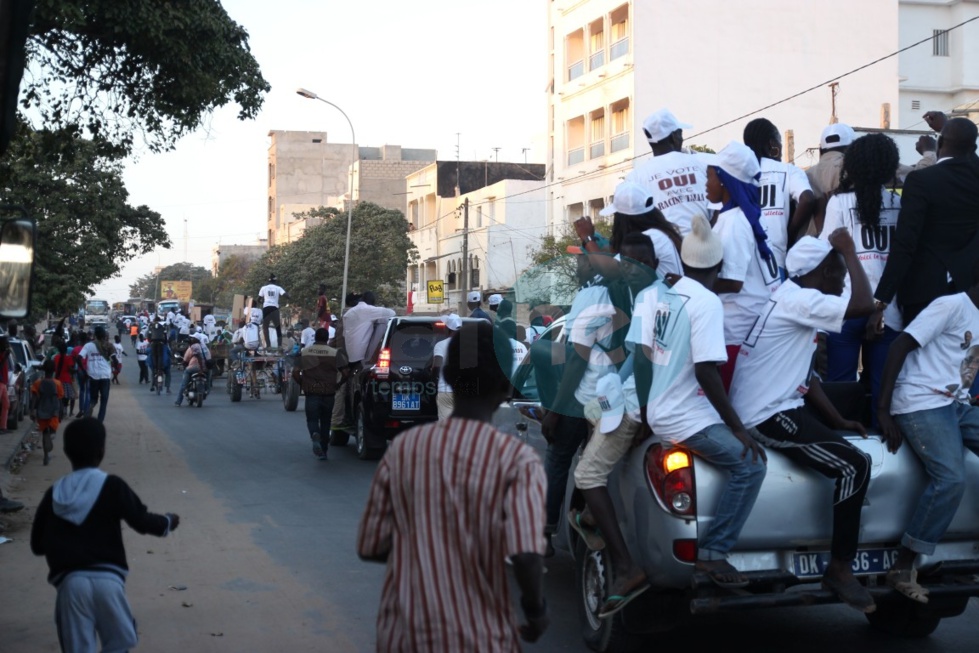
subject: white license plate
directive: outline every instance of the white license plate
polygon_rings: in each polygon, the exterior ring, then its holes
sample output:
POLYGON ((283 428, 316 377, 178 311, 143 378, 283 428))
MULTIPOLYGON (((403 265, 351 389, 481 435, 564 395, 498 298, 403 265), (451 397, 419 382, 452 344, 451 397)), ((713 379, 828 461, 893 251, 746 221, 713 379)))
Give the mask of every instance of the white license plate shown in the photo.
POLYGON ((397 411, 420 411, 420 393, 415 393, 407 394, 393 393, 392 410, 397 411))
MULTIPOLYGON (((898 548, 879 548, 875 549, 863 549, 857 552, 857 556, 852 565, 854 575, 872 575, 885 573, 893 567, 898 554, 898 548)), ((831 557, 829 552, 793 553, 793 566, 794 574, 800 578, 819 577, 823 575, 831 557)))

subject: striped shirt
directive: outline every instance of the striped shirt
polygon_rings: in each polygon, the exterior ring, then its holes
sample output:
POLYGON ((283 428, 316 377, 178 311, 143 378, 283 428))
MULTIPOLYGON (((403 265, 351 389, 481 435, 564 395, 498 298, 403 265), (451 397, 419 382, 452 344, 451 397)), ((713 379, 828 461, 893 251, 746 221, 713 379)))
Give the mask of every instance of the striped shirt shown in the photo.
POLYGON ((378 467, 358 535, 358 554, 365 558, 388 557, 377 625, 377 650, 385 652, 511 652, 520 650, 516 619, 510 607, 505 558, 520 553, 544 553, 545 501, 546 477, 538 457, 530 447, 482 421, 454 418, 410 429, 394 440, 378 467))

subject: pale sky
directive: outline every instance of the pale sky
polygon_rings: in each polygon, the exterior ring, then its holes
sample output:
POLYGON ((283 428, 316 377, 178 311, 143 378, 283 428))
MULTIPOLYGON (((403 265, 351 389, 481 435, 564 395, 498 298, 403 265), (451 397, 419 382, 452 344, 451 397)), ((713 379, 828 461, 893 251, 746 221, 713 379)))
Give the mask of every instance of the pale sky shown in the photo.
POLYGON ((310 0, 223 0, 230 17, 248 30, 250 47, 271 87, 257 120, 238 122, 236 104, 217 111, 202 129, 180 141, 174 151, 156 155, 145 152, 126 166, 124 177, 132 205, 146 204, 164 217, 173 246, 136 259, 123 267, 122 274, 97 286, 96 295, 115 301, 127 299, 129 283, 156 267, 186 260, 210 268, 211 248, 218 243, 251 243, 266 231, 268 131, 273 130, 327 131, 328 142, 350 143, 349 127, 340 113, 324 103, 299 97, 294 90, 303 86, 343 108, 352 121, 359 146, 398 145, 415 148, 435 148, 442 159, 455 158, 458 132, 462 160, 492 159, 498 146, 500 161, 523 161, 525 147, 529 161, 543 163, 546 122, 546 4, 537 0, 496 0, 492 3, 474 3, 463 0, 364 0, 357 2, 310 0))

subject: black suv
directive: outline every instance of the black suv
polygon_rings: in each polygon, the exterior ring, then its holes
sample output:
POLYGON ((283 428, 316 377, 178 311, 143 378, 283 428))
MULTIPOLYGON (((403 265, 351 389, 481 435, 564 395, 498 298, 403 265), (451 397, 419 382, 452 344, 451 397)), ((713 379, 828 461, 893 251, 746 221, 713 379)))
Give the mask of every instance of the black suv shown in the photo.
MULTIPOLYGON (((357 455, 362 459, 375 459, 382 454, 387 443, 400 432, 413 426, 438 421, 437 400, 438 378, 432 374, 433 351, 436 343, 453 335, 440 317, 397 316, 375 321, 364 367, 357 378, 353 412, 356 434, 357 455)), ((463 318, 463 322, 477 321, 473 318, 463 318)))

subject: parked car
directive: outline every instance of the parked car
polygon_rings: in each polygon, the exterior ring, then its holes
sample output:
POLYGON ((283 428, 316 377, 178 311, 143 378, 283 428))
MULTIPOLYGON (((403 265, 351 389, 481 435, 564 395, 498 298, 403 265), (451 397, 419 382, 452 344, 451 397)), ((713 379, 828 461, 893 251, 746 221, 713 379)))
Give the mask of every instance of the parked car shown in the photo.
MULTIPOLYGON (((574 555, 579 615, 584 641, 595 651, 631 651, 651 634, 677 628, 704 614, 764 608, 838 603, 836 596, 817 585, 828 561, 832 529, 832 481, 795 464, 776 451, 768 451, 768 471, 756 503, 729 560, 752 581, 745 590, 723 590, 694 570, 698 534, 712 518, 725 480, 724 474, 681 447, 666 449, 653 437, 633 448, 609 478, 609 489, 629 551, 649 578, 652 588, 610 619, 598 619, 598 611, 610 590, 609 563, 604 551, 590 551, 565 522, 553 543, 574 555)), ((876 611, 866 616, 872 626, 897 636, 922 637, 932 633, 942 619, 962 614, 971 596, 979 594, 979 458, 966 453, 968 482, 965 495, 947 534, 933 556, 927 556, 919 581, 931 591, 927 605, 914 602, 885 587, 885 574, 894 561, 901 537, 927 481, 922 465, 907 445, 892 455, 875 433, 866 439, 847 433, 847 439, 872 458, 871 481, 862 512, 859 553, 853 565, 855 574, 868 586, 877 603, 876 611)), ((540 379, 563 359, 563 323, 555 323, 530 350, 529 361, 515 376, 515 398, 499 409, 493 422, 544 453, 546 445, 540 431, 540 395, 549 386, 540 379)), ((844 415, 852 420, 867 414, 863 389, 857 384, 825 384, 824 389, 844 415)), ((573 474, 565 498, 569 502, 573 485, 573 474)))
POLYGON ((10 374, 8 380, 8 395, 10 402, 10 407, 6 429, 17 429, 20 420, 28 418, 30 405, 30 386, 35 380, 43 375, 40 367, 41 363, 36 357, 31 343, 21 338, 9 338, 11 352, 10 367, 10 374))
MULTIPOLYGON (((358 457, 362 459, 376 459, 382 454, 388 442, 404 429, 438 420, 436 396, 438 379, 432 375, 433 351, 436 343, 452 335, 440 317, 397 316, 374 321, 365 364, 358 377, 352 381, 356 384, 353 405, 348 407, 356 425, 356 444, 358 457)), ((346 436, 337 433, 330 442, 339 446, 346 444, 346 436)), ((464 317, 463 323, 476 320, 464 317)))

